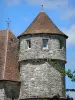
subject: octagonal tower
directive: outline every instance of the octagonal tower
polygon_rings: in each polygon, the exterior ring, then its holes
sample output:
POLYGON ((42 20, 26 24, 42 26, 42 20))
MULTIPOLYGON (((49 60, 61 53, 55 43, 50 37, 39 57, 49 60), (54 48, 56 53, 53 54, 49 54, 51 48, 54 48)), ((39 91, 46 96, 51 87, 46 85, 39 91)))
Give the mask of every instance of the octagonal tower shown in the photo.
POLYGON ((66 39, 68 38, 64 33, 60 31, 57 27, 51 20, 47 15, 45 12, 40 12, 38 15, 26 30, 18 37, 20 42, 19 59, 20 68, 20 72, 21 78, 20 76, 21 81, 20 98, 18 99, 24 99, 33 98, 33 99, 37 98, 41 99, 42 98, 50 98, 54 96, 55 95, 59 94, 61 98, 62 97, 65 97, 65 76, 61 73, 55 68, 56 66, 49 61, 48 60, 49 58, 57 62, 60 67, 64 69, 65 69, 66 57, 66 39))

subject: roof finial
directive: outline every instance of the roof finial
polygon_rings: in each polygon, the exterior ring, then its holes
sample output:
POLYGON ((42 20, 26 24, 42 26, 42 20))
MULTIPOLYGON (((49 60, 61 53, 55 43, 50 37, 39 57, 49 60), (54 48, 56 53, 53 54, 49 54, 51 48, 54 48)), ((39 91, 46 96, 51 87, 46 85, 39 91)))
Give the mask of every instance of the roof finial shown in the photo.
POLYGON ((7 26, 8 30, 10 26, 10 22, 11 22, 9 19, 9 17, 7 22, 6 20, 7 26))
POLYGON ((42 12, 44 12, 43 4, 42 6, 41 4, 42 8, 42 12))

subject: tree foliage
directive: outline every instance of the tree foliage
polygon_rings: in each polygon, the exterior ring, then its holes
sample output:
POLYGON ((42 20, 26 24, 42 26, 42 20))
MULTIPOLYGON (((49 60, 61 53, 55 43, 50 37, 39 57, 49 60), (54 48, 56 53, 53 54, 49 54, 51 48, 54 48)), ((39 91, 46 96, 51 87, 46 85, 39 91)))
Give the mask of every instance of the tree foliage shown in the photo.
POLYGON ((60 67, 56 61, 49 58, 48 60, 53 66, 54 67, 61 73, 67 76, 71 79, 72 82, 75 82, 75 70, 73 71, 70 69, 66 70, 68 71, 64 70, 61 66, 60 67))

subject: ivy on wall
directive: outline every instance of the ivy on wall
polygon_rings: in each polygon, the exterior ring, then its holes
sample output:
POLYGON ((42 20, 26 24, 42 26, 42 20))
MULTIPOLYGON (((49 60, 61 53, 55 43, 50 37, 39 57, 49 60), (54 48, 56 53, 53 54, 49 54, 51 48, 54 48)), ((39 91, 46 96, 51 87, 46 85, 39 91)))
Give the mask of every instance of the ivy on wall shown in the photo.
MULTIPOLYGON (((57 61, 53 60, 50 58, 48 58, 47 61, 52 64, 53 67, 57 69, 55 70, 57 70, 62 74, 69 77, 73 83, 74 81, 75 83, 75 70, 73 71, 70 70, 72 69, 68 69, 67 71, 62 68, 62 67, 58 65, 57 61)), ((75 91, 75 89, 66 89, 66 91, 75 91)))

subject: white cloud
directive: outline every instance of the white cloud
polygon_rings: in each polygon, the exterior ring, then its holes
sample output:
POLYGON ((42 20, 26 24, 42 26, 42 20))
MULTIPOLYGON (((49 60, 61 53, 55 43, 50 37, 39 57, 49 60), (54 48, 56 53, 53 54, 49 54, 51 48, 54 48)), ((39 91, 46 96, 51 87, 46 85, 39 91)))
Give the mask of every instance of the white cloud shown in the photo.
POLYGON ((71 0, 25 0, 28 4, 35 5, 40 5, 38 6, 43 5, 44 5, 44 8, 51 9, 53 9, 59 11, 60 18, 64 20, 68 20, 74 18, 75 16, 75 8, 73 7, 72 6, 69 1, 71 0))
POLYGON ((22 1, 20 0, 5 0, 5 2, 9 5, 15 5, 20 3, 22 1))
POLYGON ((68 0, 4 0, 7 4, 12 5, 13 4, 17 4, 23 1, 24 1, 29 4, 34 5, 44 5, 44 8, 53 9, 63 7, 67 5, 68 4, 68 0))
POLYGON ((37 5, 42 6, 40 5, 44 5, 44 9, 53 9, 58 11, 59 13, 60 18, 64 20, 68 20, 74 18, 75 18, 75 8, 71 6, 73 5, 70 5, 73 3, 68 2, 71 0, 3 0, 9 5, 14 5, 24 2, 27 4, 36 6, 37 5))
POLYGON ((25 22, 29 22, 29 18, 25 17, 24 20, 25 22))
POLYGON ((70 19, 75 17, 75 8, 72 8, 68 7, 70 8, 67 7, 64 11, 64 15, 63 15, 62 19, 69 20, 70 20, 70 19))
POLYGON ((71 97, 75 100, 75 92, 69 92, 69 96, 71 97))
POLYGON ((44 5, 44 9, 45 8, 53 9, 62 7, 68 4, 68 0, 26 0, 28 4, 37 5, 44 5))
POLYGON ((69 37, 67 41, 68 45, 75 45, 75 24, 74 24, 68 29, 64 28, 61 30, 69 36, 69 37))

